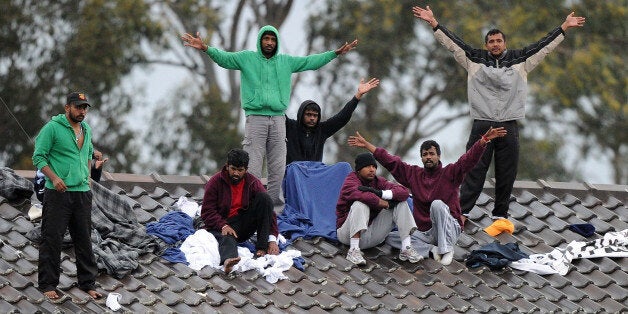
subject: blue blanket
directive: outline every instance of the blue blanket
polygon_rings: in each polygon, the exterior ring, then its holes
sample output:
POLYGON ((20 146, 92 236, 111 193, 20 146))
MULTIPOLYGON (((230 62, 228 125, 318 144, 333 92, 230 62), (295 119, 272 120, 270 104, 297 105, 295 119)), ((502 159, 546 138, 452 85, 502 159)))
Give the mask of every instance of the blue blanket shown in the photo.
POLYGON ((336 203, 343 183, 347 175, 353 170, 347 162, 342 162, 332 165, 326 165, 322 162, 300 161, 289 164, 286 169, 286 174, 283 184, 283 190, 285 194, 286 205, 282 213, 278 218, 279 231, 289 240, 294 240, 300 237, 309 238, 319 236, 337 242, 336 229, 336 203))

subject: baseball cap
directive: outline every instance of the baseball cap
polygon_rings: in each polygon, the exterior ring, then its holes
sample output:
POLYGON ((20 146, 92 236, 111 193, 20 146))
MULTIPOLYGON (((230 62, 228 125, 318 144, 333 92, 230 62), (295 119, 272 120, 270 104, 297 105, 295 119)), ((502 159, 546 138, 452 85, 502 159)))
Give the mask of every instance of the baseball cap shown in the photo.
POLYGON ((511 234, 514 232, 514 226, 512 222, 505 218, 502 218, 495 221, 489 226, 484 229, 485 232, 494 237, 502 233, 503 232, 507 232, 511 234))
POLYGON ((91 106, 88 101, 87 97, 85 93, 73 92, 69 94, 68 93, 66 104, 70 104, 79 105, 86 104, 91 107, 91 106))

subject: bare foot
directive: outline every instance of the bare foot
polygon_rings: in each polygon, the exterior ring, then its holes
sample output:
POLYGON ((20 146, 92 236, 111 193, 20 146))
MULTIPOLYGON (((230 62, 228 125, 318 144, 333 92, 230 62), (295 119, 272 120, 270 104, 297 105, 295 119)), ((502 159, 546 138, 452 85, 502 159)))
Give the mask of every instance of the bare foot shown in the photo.
POLYGON ((57 294, 56 290, 50 290, 52 291, 47 291, 43 293, 46 297, 52 300, 59 299, 59 295, 57 294))
POLYGON ((257 250, 255 256, 258 257, 264 257, 262 256, 266 255, 267 252, 264 250, 257 250))
POLYGON ((86 292, 94 299, 100 299, 102 296, 102 294, 94 290, 90 290, 86 292))
POLYGON ((239 262, 241 258, 239 257, 234 257, 236 258, 231 258, 227 259, 224 261, 225 273, 230 273, 235 265, 239 262))

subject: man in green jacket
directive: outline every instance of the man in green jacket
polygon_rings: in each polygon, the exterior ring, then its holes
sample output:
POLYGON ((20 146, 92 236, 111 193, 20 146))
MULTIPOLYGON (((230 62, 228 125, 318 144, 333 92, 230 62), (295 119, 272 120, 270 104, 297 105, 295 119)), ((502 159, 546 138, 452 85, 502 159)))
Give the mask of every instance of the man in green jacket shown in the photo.
POLYGON ((350 43, 346 43, 338 49, 302 57, 279 54, 279 34, 275 27, 267 25, 260 29, 257 38, 257 51, 248 50, 236 52, 228 52, 206 45, 198 33, 194 36, 188 33, 181 36, 185 46, 189 46, 207 53, 215 63, 226 69, 239 70, 241 83, 240 91, 241 105, 246 114, 245 131, 245 137, 243 141, 243 149, 249 153, 250 159, 248 171, 258 178, 262 177, 263 160, 265 155, 267 161, 268 179, 268 191, 276 207, 280 211, 283 204, 283 198, 281 194, 281 184, 285 173, 286 155, 286 143, 285 112, 290 102, 292 73, 310 70, 316 70, 330 62, 338 56, 346 53, 357 46, 357 39, 350 43))
POLYGON ((89 179, 93 150, 91 129, 84 120, 90 105, 85 94, 73 92, 67 95, 65 113, 54 116, 40 131, 36 139, 32 160, 35 167, 43 172, 46 177, 41 228, 42 241, 39 247, 38 274, 38 288, 50 299, 56 299, 60 297, 56 290, 60 277, 60 262, 62 239, 67 228, 69 230, 75 250, 78 286, 96 300, 101 294, 95 290, 95 279, 98 272, 96 260, 92 250, 91 237, 91 213, 92 197, 89 179))

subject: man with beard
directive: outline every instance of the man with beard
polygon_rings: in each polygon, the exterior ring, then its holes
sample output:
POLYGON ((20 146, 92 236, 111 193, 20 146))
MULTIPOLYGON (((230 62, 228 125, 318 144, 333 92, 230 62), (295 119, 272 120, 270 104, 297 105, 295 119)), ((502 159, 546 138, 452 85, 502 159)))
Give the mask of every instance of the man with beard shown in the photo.
POLYGON ((527 75, 552 51, 564 40, 568 28, 581 27, 585 24, 585 17, 576 17, 572 11, 560 26, 555 28, 540 40, 522 49, 506 49, 506 35, 497 29, 490 29, 485 36, 485 49, 477 49, 470 46, 437 21, 430 7, 422 8, 415 5, 412 9, 414 17, 425 21, 433 28, 435 38, 453 54, 456 61, 467 70, 467 89, 470 112, 473 122, 467 145, 467 151, 491 127, 504 127, 509 134, 489 144, 482 157, 473 170, 467 175, 461 188, 460 200, 463 215, 467 215, 473 208, 483 188, 487 172, 493 158, 495 159, 495 205, 491 215, 494 220, 507 219, 511 193, 516 179, 519 155, 519 130, 518 121, 525 117, 525 107, 527 92, 527 75))
POLYGON ((89 178, 93 151, 91 128, 84 120, 90 105, 85 94, 74 92, 67 95, 64 114, 55 115, 40 131, 36 139, 34 152, 32 158, 34 166, 45 175, 44 199, 42 212, 41 237, 42 241, 39 247, 38 272, 38 287, 48 299, 60 299, 57 289, 60 277, 60 258, 62 241, 65 232, 68 228, 75 249, 78 286, 96 300, 103 296, 95 290, 95 281, 98 271, 96 260, 92 250, 91 235, 91 219, 92 197, 89 178))
POLYGON ((206 185, 201 210, 201 217, 205 224, 205 228, 217 238, 220 257, 220 264, 224 265, 226 274, 230 272, 239 261, 237 249, 238 243, 248 240, 257 231, 256 252, 257 257, 267 254, 278 255, 279 251, 277 240, 278 232, 276 216, 273 210, 273 203, 260 180, 248 172, 249 156, 247 152, 241 149, 233 149, 228 152, 227 161, 221 171, 212 176, 206 185))
MULTIPOLYGON (((454 163, 443 167, 440 161, 441 152, 439 144, 432 140, 425 141, 420 145, 421 159, 424 167, 408 164, 402 161, 400 157, 389 154, 385 149, 376 147, 367 141, 357 132, 355 136, 349 136, 348 145, 365 148, 373 154, 376 160, 384 166, 400 184, 410 189, 413 200, 413 214, 418 230, 411 235, 413 246, 420 256, 428 258, 430 251, 435 260, 447 266, 453 259, 454 247, 464 225, 461 215, 459 196, 459 187, 465 176, 476 164, 480 159, 488 143, 493 139, 506 136, 506 130, 502 127, 496 129, 491 128, 464 154, 454 163)), ((399 234, 392 231, 385 241, 390 245, 397 248, 402 247, 399 234)))
POLYGON ((406 201, 409 196, 408 190, 403 186, 388 181, 384 178, 376 176, 377 164, 372 154, 368 153, 358 154, 355 160, 355 171, 348 174, 341 189, 336 209, 337 220, 336 224, 338 240, 342 243, 350 246, 347 255, 348 260, 357 265, 367 264, 360 250, 373 247, 383 242, 389 233, 396 225, 400 235, 404 236, 402 243, 403 247, 400 252, 398 259, 415 263, 422 259, 412 247, 410 235, 416 230, 416 225, 413 219, 408 205, 406 201))
POLYGON ((280 189, 284 177, 286 164, 286 139, 285 112, 289 104, 292 86, 291 77, 293 73, 318 69, 330 62, 338 56, 345 54, 357 46, 358 40, 343 45, 338 49, 302 57, 279 53, 279 34, 277 29, 269 24, 259 30, 256 43, 257 51, 251 51, 227 52, 205 44, 198 33, 194 36, 187 33, 181 37, 185 46, 192 47, 204 52, 218 65, 224 68, 240 71, 240 96, 241 106, 246 116, 243 147, 250 155, 250 172, 258 178, 262 176, 263 163, 265 157, 268 174, 268 190, 278 213, 283 210, 284 199, 280 189))
POLYGON ((352 115, 363 95, 379 85, 379 79, 373 78, 367 82, 360 80, 357 91, 353 98, 344 106, 342 110, 332 117, 324 121, 320 121, 321 115, 321 108, 317 103, 311 100, 307 100, 302 103, 298 111, 296 120, 286 117, 287 154, 286 161, 286 165, 294 161, 318 161, 322 163, 325 141, 348 123, 352 115))

